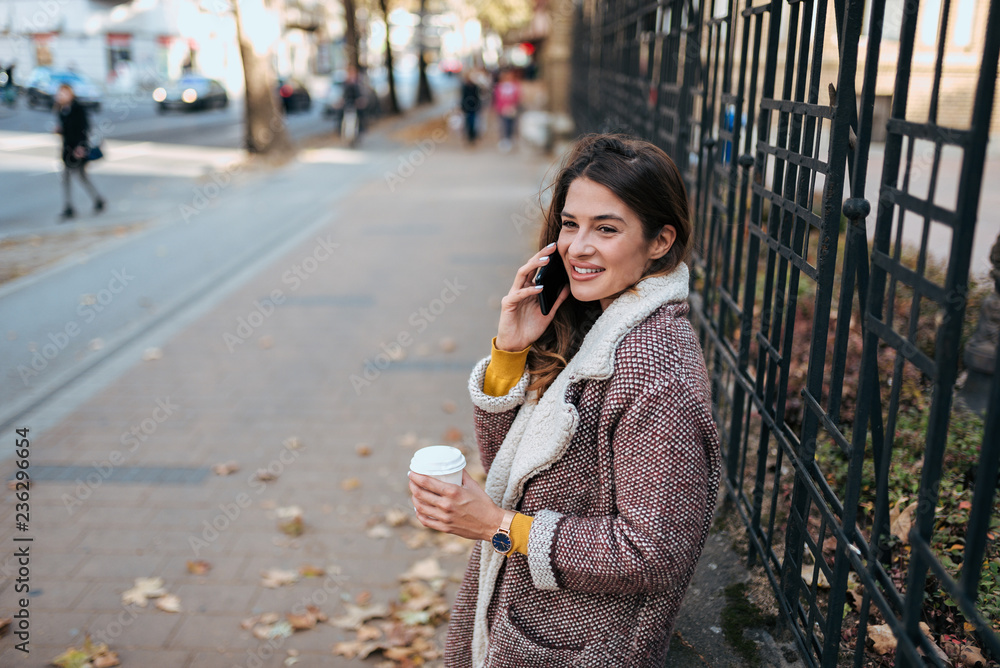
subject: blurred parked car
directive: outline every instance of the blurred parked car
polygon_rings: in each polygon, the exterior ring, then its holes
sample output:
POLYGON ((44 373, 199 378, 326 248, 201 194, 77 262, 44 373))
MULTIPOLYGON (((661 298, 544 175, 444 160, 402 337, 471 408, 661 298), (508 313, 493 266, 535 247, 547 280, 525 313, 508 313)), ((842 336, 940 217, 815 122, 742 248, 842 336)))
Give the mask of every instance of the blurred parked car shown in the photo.
POLYGON ((198 109, 225 108, 228 104, 228 96, 224 87, 217 81, 198 75, 188 75, 164 86, 156 88, 153 92, 152 97, 158 104, 157 108, 160 113, 173 109, 193 110, 198 109))
POLYGON ((32 72, 24 86, 24 91, 29 108, 37 106, 48 110, 52 108, 55 94, 61 84, 67 84, 71 87, 78 102, 83 106, 94 111, 100 111, 102 100, 102 91, 96 84, 84 75, 68 70, 58 70, 47 67, 37 67, 32 72))
POLYGON ((303 83, 297 79, 291 78, 278 80, 278 91, 285 113, 293 113, 297 111, 308 111, 311 107, 311 96, 303 83))

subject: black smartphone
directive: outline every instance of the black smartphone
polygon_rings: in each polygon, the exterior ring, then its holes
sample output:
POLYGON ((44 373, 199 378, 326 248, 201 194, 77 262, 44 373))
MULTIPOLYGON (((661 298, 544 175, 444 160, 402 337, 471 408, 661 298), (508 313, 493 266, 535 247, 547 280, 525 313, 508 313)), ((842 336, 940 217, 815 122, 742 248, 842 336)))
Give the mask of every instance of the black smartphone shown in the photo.
POLYGON ((554 305, 562 289, 569 281, 561 255, 556 251, 549 256, 549 261, 537 271, 534 282, 544 286, 538 297, 541 313, 546 316, 554 305))

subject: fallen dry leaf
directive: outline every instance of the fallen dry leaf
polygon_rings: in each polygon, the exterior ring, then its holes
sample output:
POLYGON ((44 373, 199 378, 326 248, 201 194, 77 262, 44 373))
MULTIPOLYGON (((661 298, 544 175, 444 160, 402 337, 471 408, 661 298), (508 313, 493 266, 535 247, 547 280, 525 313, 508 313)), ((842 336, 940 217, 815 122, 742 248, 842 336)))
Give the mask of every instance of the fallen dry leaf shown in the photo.
POLYGON ((356 636, 356 640, 363 642, 379 639, 383 634, 379 628, 370 624, 365 624, 357 629, 356 636))
POLYGON ((287 449, 299 449, 302 447, 302 443, 300 439, 296 436, 290 436, 283 441, 283 446, 287 449))
POLYGON ((304 565, 299 568, 299 573, 302 577, 309 578, 321 577, 326 574, 326 570, 322 568, 309 565, 304 565))
POLYGON ((356 444, 355 450, 357 455, 363 457, 367 457, 371 455, 372 451, 368 445, 363 443, 356 444))
POLYGON ((293 629, 298 630, 306 630, 314 628, 318 622, 322 622, 327 620, 327 616, 316 606, 307 606, 303 613, 292 613, 290 612, 286 614, 286 619, 293 629))
POLYGON ((97 656, 91 659, 91 665, 95 668, 110 668, 120 665, 120 661, 116 652, 108 652, 97 656))
POLYGON ((277 613, 269 612, 242 620, 240 626, 247 631, 257 625, 272 625, 278 621, 279 621, 280 617, 277 613))
POLYGON ((218 463, 213 466, 212 470, 215 475, 224 476, 230 475, 240 470, 240 464, 234 460, 222 463, 218 463))
POLYGON ((271 568, 261 572, 261 585, 267 588, 277 588, 281 586, 294 584, 298 581, 299 577, 298 573, 294 571, 275 568, 271 568))
POLYGON ((202 560, 195 560, 197 561, 187 560, 187 569, 189 573, 196 575, 203 575, 208 573, 211 569, 211 565, 209 562, 202 560))
POLYGON ((3 618, 0 618, 0 638, 4 635, 8 628, 11 624, 14 618, 11 617, 7 617, 3 618))
POLYGON ((294 537, 300 536, 304 531, 304 523, 301 516, 296 516, 289 520, 279 524, 279 529, 287 535, 294 537))
POLYGON ((161 597, 166 595, 166 591, 163 587, 163 582, 161 578, 156 577, 152 578, 136 578, 134 582, 134 587, 122 593, 122 603, 126 605, 134 604, 144 608, 147 604, 147 599, 161 597))
POLYGON ((807 585, 811 586, 813 578, 814 572, 818 572, 817 585, 818 589, 830 589, 830 584, 822 568, 818 565, 803 564, 801 568, 801 576, 803 580, 807 585))
POLYGON ((15 491, 30 490, 30 479, 28 480, 12 480, 8 481, 8 490, 15 491))
POLYGON ((859 587, 847 590, 848 599, 849 599, 855 609, 860 611, 863 604, 863 595, 860 589, 862 588, 859 587))
POLYGON ((342 641, 334 644, 332 651, 333 655, 343 656, 348 659, 360 658, 365 659, 375 651, 384 648, 379 642, 342 641))
POLYGON ((439 346, 442 352, 450 353, 457 349, 457 344, 454 338, 449 337, 445 337, 439 340, 439 346))
POLYGON ((361 487, 361 480, 356 477, 351 477, 341 481, 341 488, 345 491, 352 491, 357 489, 361 487))
POLYGON ((979 648, 971 645, 964 645, 960 651, 958 656, 959 664, 964 668, 983 668, 988 665, 986 659, 979 648))
POLYGON ((157 600, 156 605, 157 608, 166 612, 172 612, 176 613, 181 611, 180 600, 176 595, 171 594, 167 594, 157 600))
POLYGON ((450 414, 455 413, 457 409, 457 404, 453 401, 447 400, 442 403, 442 410, 446 413, 450 414))
POLYGON ((912 523, 912 517, 914 512, 918 506, 918 502, 914 502, 904 508, 901 509, 902 504, 907 500, 907 497, 901 497, 890 511, 890 532, 901 541, 902 544, 908 544, 909 539, 908 536, 912 523))
POLYGON ((80 650, 75 648, 69 648, 63 653, 56 657, 52 661, 52 665, 62 668, 83 668, 89 665, 90 658, 87 654, 80 650))
POLYGON ((888 625, 876 625, 868 627, 868 638, 872 645, 873 650, 880 655, 886 654, 896 648, 897 642, 888 625))
POLYGON ((277 475, 271 472, 266 469, 258 469, 255 474, 255 478, 259 481, 266 482, 272 481, 277 479, 277 475))
POLYGON ((458 443, 463 441, 463 437, 462 433, 458 428, 454 427, 450 427, 444 435, 444 439, 445 443, 458 443))
POLYGON ((406 523, 409 517, 406 512, 397 508, 391 508, 385 514, 385 522, 390 526, 395 528, 401 526, 406 523))
POLYGON ((120 665, 117 654, 111 651, 105 643, 94 644, 88 635, 86 636, 82 648, 70 648, 52 660, 52 665, 62 668, 109 668, 120 665))
POLYGON ((263 639, 273 639, 290 637, 294 632, 294 630, 290 623, 286 621, 279 621, 269 628, 263 639))
POLYGON ((392 536, 392 532, 390 528, 384 524, 377 524, 370 528, 366 533, 369 538, 378 539, 385 539, 392 536))
POLYGON ((372 596, 371 591, 364 590, 355 595, 355 603, 361 606, 364 606, 371 602, 372 596))
POLYGON ((409 549, 414 550, 420 549, 426 546, 432 540, 432 536, 428 530, 423 530, 410 533, 403 538, 404 543, 409 549))
POLYGON ((299 506, 293 505, 291 506, 279 507, 275 509, 275 514, 278 519, 292 519, 296 517, 301 517, 304 513, 303 509, 299 506))
POLYGON ((345 603, 346 614, 338 617, 332 618, 329 623, 338 628, 352 630, 356 630, 369 620, 387 616, 389 612, 388 606, 384 604, 375 604, 366 606, 362 606, 345 603))
POLYGON ((408 571, 400 576, 400 580, 404 581, 417 580, 431 581, 446 578, 446 573, 442 570, 438 561, 435 557, 429 557, 415 563, 408 571))

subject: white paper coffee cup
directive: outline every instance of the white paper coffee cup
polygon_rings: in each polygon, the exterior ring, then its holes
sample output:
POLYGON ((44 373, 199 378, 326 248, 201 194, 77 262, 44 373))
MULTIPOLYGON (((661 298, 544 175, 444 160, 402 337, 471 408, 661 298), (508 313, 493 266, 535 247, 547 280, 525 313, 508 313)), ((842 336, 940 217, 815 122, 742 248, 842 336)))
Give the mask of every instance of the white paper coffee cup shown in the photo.
POLYGON ((422 448, 414 453, 410 463, 410 470, 416 473, 431 476, 448 483, 462 485, 462 473, 466 465, 466 460, 461 451, 454 447, 442 445, 435 445, 422 448))

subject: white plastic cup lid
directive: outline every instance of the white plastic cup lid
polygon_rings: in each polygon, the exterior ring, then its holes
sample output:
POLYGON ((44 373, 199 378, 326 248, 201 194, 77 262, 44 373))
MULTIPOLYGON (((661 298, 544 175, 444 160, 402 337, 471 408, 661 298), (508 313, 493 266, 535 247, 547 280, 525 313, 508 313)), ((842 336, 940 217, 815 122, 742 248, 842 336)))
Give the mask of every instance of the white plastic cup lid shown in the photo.
POLYGON ((460 450, 451 446, 437 445, 422 448, 413 454, 410 464, 410 470, 416 473, 427 475, 446 475, 463 470, 466 465, 466 459, 460 450))

